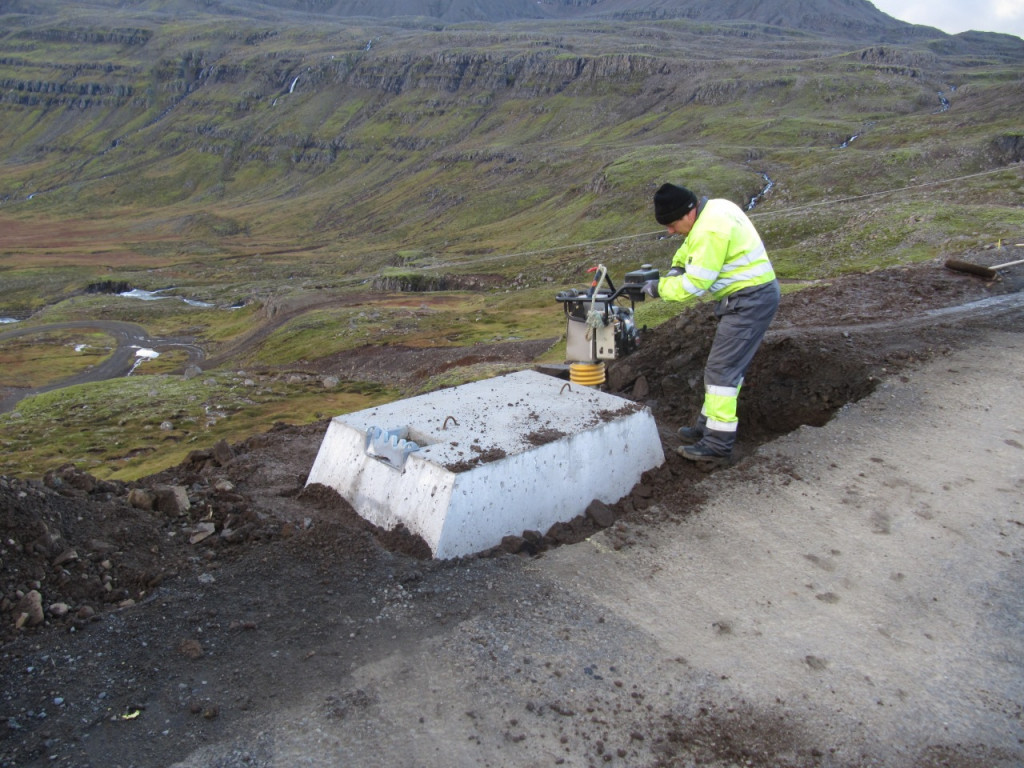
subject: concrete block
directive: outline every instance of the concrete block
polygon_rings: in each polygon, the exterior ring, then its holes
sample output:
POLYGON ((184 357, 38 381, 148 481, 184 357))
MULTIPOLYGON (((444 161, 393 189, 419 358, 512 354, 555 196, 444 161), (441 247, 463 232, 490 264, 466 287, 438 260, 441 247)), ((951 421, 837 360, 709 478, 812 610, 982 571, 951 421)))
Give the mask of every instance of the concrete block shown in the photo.
POLYGON ((389 530, 401 524, 424 539, 437 559, 469 555, 497 545, 507 535, 518 535, 527 530, 543 531, 584 513, 592 499, 614 504, 640 481, 642 473, 665 462, 654 418, 648 408, 623 398, 532 371, 521 371, 335 417, 330 423, 306 483, 333 487, 364 519, 389 530), (367 443, 367 432, 390 438, 383 451, 380 442, 367 443))

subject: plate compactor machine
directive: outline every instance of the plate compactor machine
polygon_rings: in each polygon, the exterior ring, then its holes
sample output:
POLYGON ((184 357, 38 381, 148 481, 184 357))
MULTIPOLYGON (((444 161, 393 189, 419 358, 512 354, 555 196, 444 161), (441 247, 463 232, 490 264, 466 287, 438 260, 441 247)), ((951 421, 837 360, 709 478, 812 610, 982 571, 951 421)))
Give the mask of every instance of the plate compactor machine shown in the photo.
POLYGON ((596 274, 590 287, 586 290, 572 289, 559 292, 555 298, 563 307, 566 318, 566 359, 570 366, 570 381, 587 386, 599 386, 605 382, 605 361, 617 359, 633 352, 637 347, 639 336, 634 320, 635 303, 645 301, 643 286, 647 281, 659 279, 659 271, 646 264, 639 269, 625 274, 623 283, 618 289, 614 286, 603 264, 587 270, 596 274), (621 302, 628 298, 628 307, 621 302))

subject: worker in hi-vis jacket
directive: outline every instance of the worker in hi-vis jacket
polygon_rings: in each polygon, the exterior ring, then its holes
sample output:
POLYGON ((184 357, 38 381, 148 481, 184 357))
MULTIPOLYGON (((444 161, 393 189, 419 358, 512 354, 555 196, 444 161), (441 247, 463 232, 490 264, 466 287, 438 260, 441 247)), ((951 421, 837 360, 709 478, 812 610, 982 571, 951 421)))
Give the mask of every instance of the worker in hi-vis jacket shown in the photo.
POLYGON ((753 224, 740 207, 725 199, 699 199, 687 188, 666 182, 654 194, 655 219, 673 234, 686 238, 673 257, 671 268, 662 278, 645 283, 643 290, 649 297, 688 303, 707 293, 714 299, 718 326, 704 370, 705 393, 702 410, 693 427, 685 426, 677 431, 684 444, 677 452, 689 460, 728 463, 731 459, 737 428, 737 401, 745 373, 779 306, 780 288, 763 243, 753 224))

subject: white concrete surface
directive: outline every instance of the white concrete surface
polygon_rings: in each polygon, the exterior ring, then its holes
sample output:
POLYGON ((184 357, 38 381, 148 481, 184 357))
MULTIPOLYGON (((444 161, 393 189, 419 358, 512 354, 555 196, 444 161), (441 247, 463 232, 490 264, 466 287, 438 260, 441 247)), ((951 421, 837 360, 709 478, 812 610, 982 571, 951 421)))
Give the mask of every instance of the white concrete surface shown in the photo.
POLYGON ((333 487, 364 518, 389 531, 401 524, 425 540, 436 558, 449 558, 476 553, 499 544, 504 536, 531 530, 546 532, 551 526, 582 514, 594 498, 612 504, 628 493, 646 471, 665 462, 654 419, 649 410, 628 400, 532 371, 522 371, 335 417, 330 424, 306 483, 333 487), (373 426, 387 431, 400 429, 420 447, 399 467, 366 453, 366 434, 373 426))

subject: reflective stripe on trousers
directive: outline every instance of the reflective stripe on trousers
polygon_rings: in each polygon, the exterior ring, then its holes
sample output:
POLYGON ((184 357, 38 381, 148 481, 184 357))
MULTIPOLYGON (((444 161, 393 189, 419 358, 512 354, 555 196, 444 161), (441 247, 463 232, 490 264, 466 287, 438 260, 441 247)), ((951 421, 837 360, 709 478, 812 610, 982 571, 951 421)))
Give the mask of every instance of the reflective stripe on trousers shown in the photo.
POLYGON ((730 454, 736 437, 738 396, 746 372, 778 308, 780 294, 779 283, 774 280, 767 284, 733 294, 718 302, 715 309, 719 322, 704 371, 705 393, 702 417, 705 433, 703 442, 715 451, 725 454, 730 454))

